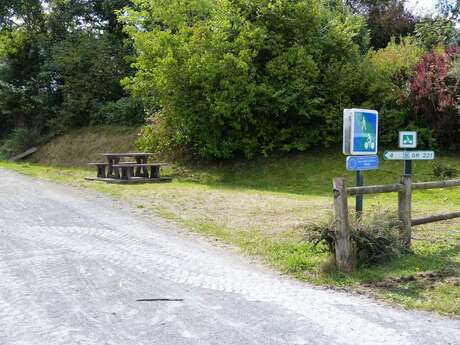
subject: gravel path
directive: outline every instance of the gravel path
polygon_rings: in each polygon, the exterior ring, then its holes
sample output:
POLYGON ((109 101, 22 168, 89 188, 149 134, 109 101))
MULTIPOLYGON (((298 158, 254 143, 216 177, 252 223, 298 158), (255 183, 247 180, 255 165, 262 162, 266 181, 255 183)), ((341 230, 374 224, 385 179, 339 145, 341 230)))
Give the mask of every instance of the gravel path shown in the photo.
POLYGON ((106 198, 92 193, 32 179, 0 168, 0 345, 57 345, 62 344, 109 345, 244 344, 276 345, 293 344, 460 344, 460 321, 420 312, 410 312, 380 304, 366 298, 312 287, 279 276, 267 269, 249 264, 247 260, 185 233, 162 219, 144 219, 106 198), (139 299, 161 299, 144 301, 139 299))

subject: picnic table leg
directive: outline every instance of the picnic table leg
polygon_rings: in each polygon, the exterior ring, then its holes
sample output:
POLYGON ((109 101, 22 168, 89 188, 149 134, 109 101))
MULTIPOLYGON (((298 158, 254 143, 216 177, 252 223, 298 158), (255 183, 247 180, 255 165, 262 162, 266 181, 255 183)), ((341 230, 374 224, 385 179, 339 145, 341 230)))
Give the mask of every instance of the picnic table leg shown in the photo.
POLYGON ((108 163, 108 168, 107 177, 112 177, 113 173, 113 165, 114 163, 112 158, 111 157, 107 157, 108 163))
POLYGON ((155 179, 160 178, 160 166, 151 166, 151 170, 150 177, 151 179, 155 179))
MULTIPOLYGON (((141 169, 140 167, 136 167, 136 169, 135 176, 137 177, 141 177, 141 169)), ((136 164, 143 164, 143 162, 142 157, 136 157, 136 164)))
MULTIPOLYGON (((148 167, 144 166, 146 167, 143 167, 143 177, 148 178, 149 176, 149 174, 148 167)), ((144 162, 141 164, 147 164, 148 159, 147 157, 143 157, 142 161, 144 162)))
MULTIPOLYGON (((117 167, 113 167, 114 173, 115 173, 115 177, 116 179, 120 179, 120 169, 117 167)), ((120 158, 114 158, 113 160, 113 164, 119 164, 120 160, 120 158)))
POLYGON ((101 165, 97 166, 97 177, 100 178, 106 178, 105 165, 101 165))
POLYGON ((131 176, 131 168, 129 167, 122 167, 121 170, 121 179, 124 180, 129 180, 129 179, 131 176))

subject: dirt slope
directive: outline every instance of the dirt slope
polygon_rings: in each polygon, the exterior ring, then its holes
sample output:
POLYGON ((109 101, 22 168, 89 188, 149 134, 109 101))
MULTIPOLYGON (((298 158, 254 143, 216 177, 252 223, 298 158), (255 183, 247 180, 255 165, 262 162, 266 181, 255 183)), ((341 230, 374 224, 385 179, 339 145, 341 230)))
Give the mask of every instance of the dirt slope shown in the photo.
POLYGON ((104 152, 127 152, 135 150, 135 144, 140 127, 97 126, 99 127, 89 127, 73 130, 66 134, 55 138, 43 146, 28 160, 33 163, 50 164, 56 164, 68 166, 77 166, 86 167, 88 162, 96 162, 102 160, 98 154, 104 152))

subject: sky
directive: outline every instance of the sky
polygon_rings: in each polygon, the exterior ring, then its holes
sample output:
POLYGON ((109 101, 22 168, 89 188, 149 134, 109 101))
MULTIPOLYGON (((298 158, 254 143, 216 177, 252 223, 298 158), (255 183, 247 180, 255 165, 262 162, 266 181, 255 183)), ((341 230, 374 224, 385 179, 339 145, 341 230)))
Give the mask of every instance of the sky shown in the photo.
POLYGON ((414 13, 421 14, 425 14, 432 13, 436 10, 435 9, 436 0, 408 0, 407 3, 407 7, 413 11, 414 13))

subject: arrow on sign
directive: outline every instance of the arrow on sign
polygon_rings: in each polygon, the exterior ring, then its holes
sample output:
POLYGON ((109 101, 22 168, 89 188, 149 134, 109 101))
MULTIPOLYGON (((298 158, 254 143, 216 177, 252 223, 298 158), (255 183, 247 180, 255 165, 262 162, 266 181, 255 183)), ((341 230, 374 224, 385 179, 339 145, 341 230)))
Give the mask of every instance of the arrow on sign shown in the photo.
POLYGON ((404 160, 404 151, 385 151, 384 154, 384 159, 387 160, 404 160))

